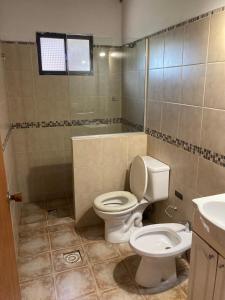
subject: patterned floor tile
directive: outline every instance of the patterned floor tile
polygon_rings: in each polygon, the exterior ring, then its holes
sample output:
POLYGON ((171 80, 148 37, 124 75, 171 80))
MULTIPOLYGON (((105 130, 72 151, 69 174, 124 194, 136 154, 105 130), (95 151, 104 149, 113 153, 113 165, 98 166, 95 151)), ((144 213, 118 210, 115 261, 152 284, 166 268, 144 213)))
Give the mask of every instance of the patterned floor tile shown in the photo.
POLYGON ((55 294, 53 278, 49 276, 45 277, 44 277, 21 284, 20 288, 21 290, 21 299, 24 300, 54 300, 56 299, 55 294))
POLYGON ((98 264, 93 265, 92 267, 97 283, 98 286, 101 291, 114 288, 118 286, 120 284, 126 284, 131 282, 131 279, 124 264, 121 260, 117 260, 115 261, 108 261, 104 263, 98 264))
POLYGON ((181 288, 179 288, 175 287, 175 288, 170 289, 162 293, 151 295, 149 295, 149 293, 146 289, 145 295, 145 299, 148 300, 187 300, 187 297, 181 288))
POLYGON ((117 246, 121 255, 124 256, 134 255, 134 252, 130 246, 129 243, 120 243, 122 244, 118 244, 117 246))
POLYGON ((20 223, 21 225, 35 223, 39 222, 46 221, 46 214, 41 212, 40 213, 36 213, 32 214, 22 217, 21 218, 20 223))
POLYGON ((100 225, 98 226, 93 226, 81 228, 79 229, 79 233, 81 237, 83 243, 87 243, 102 240, 104 240, 104 227, 100 225))
POLYGON ((51 246, 53 250, 57 250, 67 248, 78 245, 81 243, 80 238, 75 232, 75 231, 71 229, 72 230, 61 231, 51 232, 49 233, 50 237, 51 246))
POLYGON ((62 300, 77 299, 78 297, 85 296, 87 295, 95 292, 95 282, 90 271, 88 267, 84 267, 76 269, 67 272, 59 273, 56 276, 56 287, 58 300, 62 300))
POLYGON ((19 256, 23 257, 32 255, 45 252, 50 250, 50 246, 49 241, 48 234, 38 234, 31 237, 24 238, 20 238, 19 243, 18 252, 19 256))
POLYGON ((89 244, 84 245, 84 250, 88 257, 90 262, 92 263, 96 263, 101 262, 106 260, 115 258, 120 257, 120 254, 116 246, 116 245, 103 241, 98 241, 100 242, 96 242, 89 244))
POLYGON ((21 282, 24 281, 31 280, 31 279, 50 274, 52 271, 50 253, 46 252, 48 253, 39 254, 39 255, 22 258, 18 258, 18 266, 19 278, 21 282))
POLYGON ((120 300, 118 299, 125 300, 140 300, 145 298, 141 295, 140 294, 137 288, 133 285, 128 285, 124 287, 123 286, 119 286, 115 289, 109 291, 103 292, 101 296, 100 297, 101 300, 120 300))
POLYGON ((47 232, 46 228, 47 222, 39 222, 37 223, 33 223, 24 225, 20 225, 19 228, 19 237, 25 238, 32 237, 36 235, 42 234, 47 232))

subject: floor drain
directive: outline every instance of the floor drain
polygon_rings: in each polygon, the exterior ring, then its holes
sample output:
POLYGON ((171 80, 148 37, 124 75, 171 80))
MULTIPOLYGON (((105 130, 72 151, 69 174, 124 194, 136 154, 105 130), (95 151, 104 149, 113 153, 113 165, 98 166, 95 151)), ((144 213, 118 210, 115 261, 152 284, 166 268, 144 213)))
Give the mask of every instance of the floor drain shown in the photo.
POLYGON ((77 251, 74 251, 66 253, 63 254, 63 257, 66 262, 71 264, 75 264, 82 261, 81 255, 79 250, 75 250, 77 251))
POLYGON ((49 209, 48 211, 48 215, 52 216, 56 216, 57 214, 57 209, 49 209))

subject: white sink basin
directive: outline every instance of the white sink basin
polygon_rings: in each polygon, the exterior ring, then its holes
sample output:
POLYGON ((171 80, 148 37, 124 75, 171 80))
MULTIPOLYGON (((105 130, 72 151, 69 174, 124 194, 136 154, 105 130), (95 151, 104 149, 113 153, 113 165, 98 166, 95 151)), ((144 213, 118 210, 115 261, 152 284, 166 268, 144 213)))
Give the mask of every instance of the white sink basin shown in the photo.
POLYGON ((207 220, 218 227, 224 230, 225 230, 225 194, 221 194, 217 195, 206 197, 195 199, 193 201, 197 206, 201 215, 207 220))

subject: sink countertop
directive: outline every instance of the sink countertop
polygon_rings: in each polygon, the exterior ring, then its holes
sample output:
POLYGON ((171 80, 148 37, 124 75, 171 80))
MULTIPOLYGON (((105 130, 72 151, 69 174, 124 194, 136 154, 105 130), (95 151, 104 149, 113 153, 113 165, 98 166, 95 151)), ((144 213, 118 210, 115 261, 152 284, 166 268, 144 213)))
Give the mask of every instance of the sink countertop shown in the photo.
POLYGON ((225 231, 223 221, 225 224, 225 194, 220 194, 220 195, 198 198, 193 200, 194 206, 193 230, 211 246, 221 255, 225 258, 225 231), (218 203, 222 203, 222 207, 218 207, 218 203), (215 206, 210 204, 215 202, 215 206), (216 214, 219 213, 218 220, 216 214), (224 222, 223 219, 223 213, 224 215, 224 222), (221 209, 224 207, 224 210, 221 209))

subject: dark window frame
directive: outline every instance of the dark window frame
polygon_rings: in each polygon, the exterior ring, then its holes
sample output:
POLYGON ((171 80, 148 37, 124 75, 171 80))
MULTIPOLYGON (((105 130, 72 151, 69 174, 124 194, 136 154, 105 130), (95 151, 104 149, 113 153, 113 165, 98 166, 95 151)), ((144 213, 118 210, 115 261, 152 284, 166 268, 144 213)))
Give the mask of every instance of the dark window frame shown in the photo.
POLYGON ((36 42, 37 46, 38 60, 39 74, 42 75, 89 75, 93 75, 93 36, 89 35, 69 35, 61 33, 40 32, 36 32, 36 42), (47 71, 42 69, 41 46, 40 39, 43 37, 50 38, 59 38, 64 40, 65 54, 65 62, 66 70, 64 71, 47 71), (90 63, 90 71, 70 71, 68 68, 67 39, 84 39, 89 41, 90 63))

